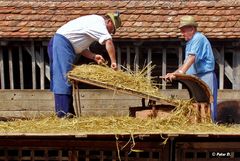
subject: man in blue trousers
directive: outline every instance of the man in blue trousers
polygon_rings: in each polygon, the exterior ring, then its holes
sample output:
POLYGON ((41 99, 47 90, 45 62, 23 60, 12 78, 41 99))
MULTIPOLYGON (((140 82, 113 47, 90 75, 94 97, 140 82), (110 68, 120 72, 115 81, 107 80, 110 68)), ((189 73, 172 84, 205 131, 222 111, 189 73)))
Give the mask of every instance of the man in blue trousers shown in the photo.
POLYGON ((118 13, 109 13, 104 16, 94 15, 86 15, 70 21, 58 29, 54 36, 50 41, 48 47, 48 51, 50 66, 50 75, 51 79, 50 86, 51 91, 54 93, 55 105, 55 110, 58 117, 67 117, 75 115, 73 104, 72 87, 68 80, 66 76, 69 71, 71 70, 76 58, 78 53, 85 57, 93 60, 99 64, 105 62, 104 58, 100 55, 92 53, 88 48, 93 41, 98 41, 101 45, 105 45, 107 51, 111 61, 111 68, 116 69, 117 67, 116 61, 115 48, 112 39, 112 34, 114 34, 117 28, 121 27, 121 20, 118 13))
POLYGON ((214 98, 214 102, 211 106, 211 115, 213 121, 217 120, 216 119, 217 103, 217 81, 216 76, 214 71, 215 67, 215 60, 210 42, 208 40, 203 34, 197 31, 197 27, 198 25, 195 21, 194 17, 190 16, 184 16, 180 18, 180 23, 179 27, 184 38, 187 41, 185 51, 185 59, 184 64, 180 67, 174 72, 172 73, 168 73, 164 78, 171 81, 175 78, 174 74, 177 73, 184 73, 194 75, 198 77, 206 83, 209 87, 210 88, 214 98))

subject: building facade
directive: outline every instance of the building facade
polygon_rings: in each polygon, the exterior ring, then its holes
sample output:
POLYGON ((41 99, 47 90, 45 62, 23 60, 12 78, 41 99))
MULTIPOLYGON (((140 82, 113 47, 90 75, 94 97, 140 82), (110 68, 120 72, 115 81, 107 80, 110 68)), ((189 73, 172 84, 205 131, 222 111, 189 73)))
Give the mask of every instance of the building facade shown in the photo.
MULTIPOLYGON (((149 65, 147 75, 159 82, 161 89, 176 88, 182 89, 181 84, 170 86, 166 86, 158 77, 174 70, 184 61, 184 51, 185 43, 181 36, 178 28, 179 18, 184 15, 190 15, 194 16, 199 25, 198 30, 206 35, 212 44, 216 61, 216 71, 218 78, 219 89, 229 89, 240 90, 240 2, 232 0, 228 1, 224 0, 216 1, 162 1, 155 0, 147 1, 75 1, 64 1, 59 0, 49 1, 44 0, 40 1, 23 0, 19 1, 5 0, 0 2, 0 61, 1 89, 49 89, 49 70, 47 50, 48 41, 59 27, 68 21, 77 17, 89 14, 96 14, 103 15, 108 12, 119 11, 123 22, 121 27, 113 37, 116 46, 117 56, 117 61, 120 68, 122 67, 136 71, 140 70, 150 63, 156 67, 153 70, 149 65)), ((105 54, 104 48, 95 42, 92 46, 93 51, 105 54)))

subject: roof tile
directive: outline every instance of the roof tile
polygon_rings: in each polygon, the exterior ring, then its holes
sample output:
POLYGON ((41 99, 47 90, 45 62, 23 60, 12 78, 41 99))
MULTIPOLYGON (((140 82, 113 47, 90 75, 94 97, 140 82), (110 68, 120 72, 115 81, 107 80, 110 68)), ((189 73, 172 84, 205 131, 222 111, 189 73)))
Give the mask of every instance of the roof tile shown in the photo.
POLYGON ((198 30, 204 32, 209 38, 240 38, 240 1, 232 0, 220 0, 216 3, 215 1, 199 1, 201 0, 190 1, 174 0, 176 1, 156 0, 144 0, 140 1, 122 0, 93 0, 65 1, 59 0, 49 1, 17 0, 19 1, 7 0, 0 0, 0 38, 50 38, 58 28, 68 21, 77 17, 89 14, 98 14, 103 15, 108 12, 112 12, 116 10, 120 11, 123 24, 114 36, 115 38, 140 39, 144 39, 149 38, 153 39, 166 38, 176 38, 181 35, 178 28, 179 20, 181 16, 188 14, 194 16, 199 25, 198 30))

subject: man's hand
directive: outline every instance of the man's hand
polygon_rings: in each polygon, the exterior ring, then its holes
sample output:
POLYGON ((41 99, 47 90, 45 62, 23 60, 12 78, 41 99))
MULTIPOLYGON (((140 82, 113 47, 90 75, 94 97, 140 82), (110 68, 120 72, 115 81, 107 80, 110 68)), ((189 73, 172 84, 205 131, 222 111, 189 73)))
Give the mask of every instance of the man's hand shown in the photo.
POLYGON ((164 80, 164 81, 168 82, 172 82, 172 80, 174 80, 176 78, 175 73, 166 73, 168 74, 162 77, 164 80))
POLYGON ((112 69, 117 70, 117 64, 115 63, 111 63, 111 67, 112 69))
POLYGON ((98 62, 96 63, 99 64, 104 64, 105 60, 104 59, 101 55, 97 54, 96 54, 94 58, 94 61, 98 62))

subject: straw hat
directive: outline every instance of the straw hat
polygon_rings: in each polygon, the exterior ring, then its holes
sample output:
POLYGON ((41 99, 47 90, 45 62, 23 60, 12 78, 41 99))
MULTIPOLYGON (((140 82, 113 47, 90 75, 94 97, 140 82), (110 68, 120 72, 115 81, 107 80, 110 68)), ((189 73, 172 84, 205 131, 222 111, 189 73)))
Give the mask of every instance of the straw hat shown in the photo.
POLYGON ((120 16, 120 13, 118 12, 114 13, 107 13, 106 16, 110 17, 110 18, 112 21, 114 25, 114 32, 113 35, 115 33, 116 29, 120 27, 121 25, 121 20, 119 16, 120 16))
POLYGON ((181 28, 185 26, 192 26, 197 27, 198 25, 195 20, 193 16, 187 16, 189 15, 185 16, 184 16, 180 18, 180 23, 179 28, 181 28))

